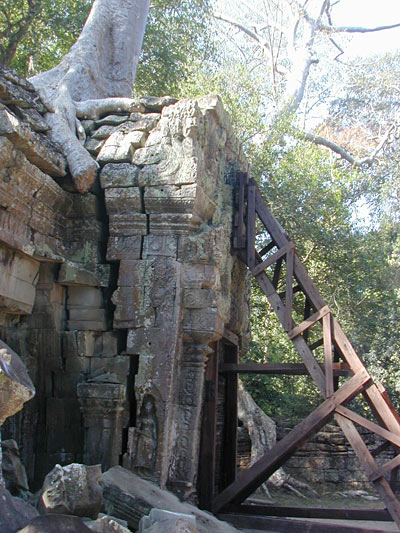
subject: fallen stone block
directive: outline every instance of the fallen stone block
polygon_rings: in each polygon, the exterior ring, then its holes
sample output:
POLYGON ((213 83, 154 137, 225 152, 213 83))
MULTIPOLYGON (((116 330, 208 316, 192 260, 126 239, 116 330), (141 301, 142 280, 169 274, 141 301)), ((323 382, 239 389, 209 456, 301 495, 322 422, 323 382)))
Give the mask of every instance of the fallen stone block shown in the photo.
POLYGON ((91 533, 91 531, 79 517, 60 514, 58 515, 47 515, 34 518, 31 522, 16 533, 91 533))
POLYGON ((152 509, 149 516, 145 516, 140 520, 138 533, 163 533, 167 531, 171 533, 198 533, 198 530, 196 526, 196 518, 192 515, 177 513, 160 509, 152 509))
POLYGON ((35 393, 35 389, 24 364, 18 355, 6 344, 0 340, 0 427, 7 418, 13 415, 22 409, 24 403, 31 399, 35 393))
POLYGON ((38 516, 38 513, 36 509, 19 498, 13 497, 0 483, 0 529, 1 533, 14 533, 22 528, 32 521, 31 520, 38 516))
POLYGON ((149 514, 152 508, 162 509, 177 513, 191 515, 196 518, 198 533, 233 533, 238 531, 225 522, 219 520, 209 513, 203 511, 192 505, 182 502, 173 494, 143 479, 129 471, 119 466, 115 466, 103 474, 104 487, 103 492, 104 504, 108 514, 127 520, 129 528, 137 530, 142 517, 149 514))
POLYGON ((56 465, 50 473, 46 476, 40 495, 39 502, 39 509, 42 514, 68 514, 88 517, 96 520, 102 504, 102 489, 101 470, 100 465, 85 466, 81 464, 73 463, 65 466, 56 465))
POLYGON ((20 459, 18 446, 15 440, 9 439, 11 440, 5 440, 1 442, 2 456, 3 456, 2 463, 2 471, 7 490, 14 496, 23 497, 29 490, 27 475, 24 467, 20 459))
POLYGON ((86 522, 86 525, 93 531, 97 533, 131 533, 127 526, 127 522, 123 520, 111 516, 105 515, 100 517, 96 521, 86 522))

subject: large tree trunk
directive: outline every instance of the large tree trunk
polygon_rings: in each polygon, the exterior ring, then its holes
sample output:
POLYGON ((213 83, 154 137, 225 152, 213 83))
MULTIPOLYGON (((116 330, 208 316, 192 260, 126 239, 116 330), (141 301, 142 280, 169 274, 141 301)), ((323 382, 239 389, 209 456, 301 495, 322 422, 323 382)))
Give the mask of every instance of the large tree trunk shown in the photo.
POLYGON ((110 110, 130 110, 133 84, 143 39, 149 4, 149 0, 95 0, 90 13, 80 37, 67 54, 55 68, 34 77, 30 80, 38 91, 51 112, 45 117, 52 129, 52 137, 60 146, 67 159, 76 188, 81 192, 86 192, 93 183, 97 164, 83 147, 79 139, 76 117, 96 118, 98 113, 110 110))

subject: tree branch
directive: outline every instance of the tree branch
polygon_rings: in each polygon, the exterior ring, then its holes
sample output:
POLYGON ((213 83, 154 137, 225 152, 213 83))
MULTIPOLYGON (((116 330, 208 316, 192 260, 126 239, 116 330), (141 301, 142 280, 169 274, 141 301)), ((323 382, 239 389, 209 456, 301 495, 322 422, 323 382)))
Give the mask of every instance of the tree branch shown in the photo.
POLYGON ((266 52, 270 53, 269 47, 266 41, 260 36, 249 28, 231 19, 229 19, 218 14, 214 14, 213 17, 218 20, 220 20, 231 25, 235 27, 243 32, 258 43, 266 52))
POLYGON ((400 22, 392 25, 380 26, 373 28, 358 27, 344 26, 334 26, 320 25, 319 28, 321 30, 328 33, 368 33, 381 31, 395 28, 400 27, 400 22))
POLYGON ((356 159, 345 149, 339 145, 323 137, 306 132, 301 133, 303 138, 318 145, 324 146, 339 155, 343 159, 349 162, 353 167, 360 167, 364 165, 371 166, 379 153, 387 142, 395 127, 393 123, 388 129, 378 145, 368 157, 361 159, 356 159))

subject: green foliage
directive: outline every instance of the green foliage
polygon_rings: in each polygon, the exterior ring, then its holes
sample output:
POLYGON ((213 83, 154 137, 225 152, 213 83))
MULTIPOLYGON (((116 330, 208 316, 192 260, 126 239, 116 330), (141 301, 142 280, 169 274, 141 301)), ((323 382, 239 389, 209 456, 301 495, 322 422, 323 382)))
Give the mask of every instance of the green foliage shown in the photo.
POLYGON ((179 86, 187 80, 193 73, 195 63, 213 55, 214 51, 210 37, 210 31, 209 16, 210 4, 209 0, 178 0, 174 2, 167 0, 153 0, 150 7, 140 62, 135 81, 135 93, 140 94, 164 95, 166 94, 177 95, 179 91, 179 86))
MULTIPOLYGON (((44 0, 35 3, 39 5, 39 12, 30 23, 24 35, 22 35, 10 65, 22 75, 32 75, 55 66, 69 49, 78 37, 92 5, 92 0, 44 0)), ((6 31, 10 29, 13 23, 16 29, 28 21, 28 4, 32 3, 25 0, 10 0, 0 12, 0 21, 1 43, 3 47, 8 47, 10 38, 5 35, 6 31)))

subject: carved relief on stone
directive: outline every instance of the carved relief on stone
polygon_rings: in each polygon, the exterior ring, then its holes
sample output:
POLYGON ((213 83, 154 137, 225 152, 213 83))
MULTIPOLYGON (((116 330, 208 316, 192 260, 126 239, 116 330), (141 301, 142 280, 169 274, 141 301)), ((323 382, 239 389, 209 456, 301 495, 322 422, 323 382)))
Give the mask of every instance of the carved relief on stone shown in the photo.
POLYGON ((158 421, 156 411, 156 402, 154 396, 150 394, 146 394, 143 399, 137 424, 134 432, 133 467, 134 471, 146 478, 153 478, 156 467, 158 446, 158 421))

